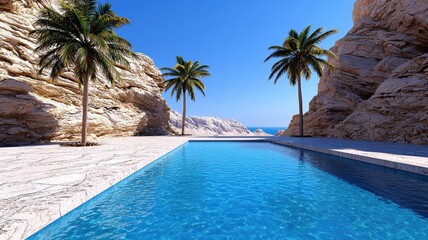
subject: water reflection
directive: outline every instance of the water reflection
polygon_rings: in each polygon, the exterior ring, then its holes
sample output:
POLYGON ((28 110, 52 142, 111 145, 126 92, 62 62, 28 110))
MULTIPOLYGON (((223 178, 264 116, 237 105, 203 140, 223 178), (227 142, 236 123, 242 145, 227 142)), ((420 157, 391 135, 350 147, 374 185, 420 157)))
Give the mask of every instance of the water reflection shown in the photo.
POLYGON ((387 202, 391 201, 401 206, 412 210, 423 217, 428 218, 428 177, 420 175, 387 168, 370 164, 324 154, 317 153, 310 151, 296 149, 299 155, 299 159, 348 183, 373 193, 380 197, 387 202))

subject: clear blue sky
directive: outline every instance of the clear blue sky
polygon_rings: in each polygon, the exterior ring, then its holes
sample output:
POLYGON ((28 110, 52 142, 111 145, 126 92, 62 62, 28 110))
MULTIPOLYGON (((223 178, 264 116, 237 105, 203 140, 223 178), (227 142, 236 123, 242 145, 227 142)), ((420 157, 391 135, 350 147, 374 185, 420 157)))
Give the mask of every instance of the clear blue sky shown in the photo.
MULTIPOLYGON (((198 60, 203 64, 209 65, 212 76, 204 80, 206 84, 206 98, 198 94, 195 102, 188 101, 188 115, 215 116, 235 119, 249 126, 288 126, 292 116, 298 112, 297 87, 291 87, 286 77, 282 79, 275 85, 268 78, 273 61, 267 63, 263 62, 269 53, 266 49, 272 45, 280 45, 290 29, 301 30, 308 25, 312 25, 314 29, 321 26, 327 29, 337 29, 341 32, 323 42, 322 47, 329 48, 333 46, 335 41, 343 37, 352 26, 352 11, 355 0, 307 0, 303 1, 289 0, 169 0, 110 0, 114 10, 120 15, 129 18, 132 24, 119 30, 118 34, 130 41, 135 51, 143 52, 153 59, 157 67, 172 67, 175 63, 175 56, 179 55, 188 60, 198 60)), ((307 111, 309 102, 317 92, 318 78, 314 76, 311 80, 303 83, 304 110, 307 111)), ((168 92, 163 95, 172 109, 181 112, 183 103, 175 101, 168 92)))

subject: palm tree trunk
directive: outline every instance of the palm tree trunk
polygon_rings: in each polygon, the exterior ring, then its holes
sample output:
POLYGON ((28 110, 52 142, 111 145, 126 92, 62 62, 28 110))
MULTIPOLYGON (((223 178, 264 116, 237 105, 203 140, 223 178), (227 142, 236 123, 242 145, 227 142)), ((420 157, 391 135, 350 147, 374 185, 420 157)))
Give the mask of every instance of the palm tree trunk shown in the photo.
POLYGON ((84 82, 83 103, 82 101, 83 109, 82 125, 81 140, 81 144, 82 146, 86 146, 87 140, 87 119, 88 107, 89 89, 89 77, 85 77, 84 82))
POLYGON ((180 134, 184 135, 185 125, 186 109, 186 92, 187 91, 183 90, 183 106, 182 121, 182 133, 180 134))
POLYGON ((300 122, 299 129, 299 133, 300 137, 303 137, 303 115, 302 98, 301 80, 301 78, 299 75, 298 82, 298 89, 299 107, 299 118, 300 122))

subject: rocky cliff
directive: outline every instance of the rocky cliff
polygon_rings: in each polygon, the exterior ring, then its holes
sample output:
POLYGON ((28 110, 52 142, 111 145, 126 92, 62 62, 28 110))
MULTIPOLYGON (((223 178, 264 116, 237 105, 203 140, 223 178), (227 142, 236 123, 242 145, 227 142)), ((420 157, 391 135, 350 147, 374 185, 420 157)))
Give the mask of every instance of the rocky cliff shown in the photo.
MULTIPOLYGON (((256 132, 252 132, 246 127, 241 123, 235 120, 231 119, 223 119, 216 117, 208 117, 186 116, 185 127, 185 134, 190 134, 196 136, 270 136, 259 128, 256 132)), ((181 133, 182 119, 182 115, 174 111, 170 111, 170 123, 173 130, 177 133, 181 133)))
MULTIPOLYGON (((318 87, 318 94, 311 100, 308 112, 304 115, 305 135, 384 141, 389 141, 419 144, 428 144, 428 0, 357 0, 354 7, 353 18, 354 26, 343 39, 339 40, 332 49, 336 53, 337 58, 329 60, 335 68, 331 70, 326 69, 318 87)), ((298 116, 294 116, 290 125, 283 135, 296 135, 298 130, 298 116)))
MULTIPOLYGON (((38 76, 37 60, 38 56, 33 53, 36 41, 28 36, 29 31, 33 28, 32 24, 43 4, 51 4, 49 0, 0 0, 0 145, 31 143, 42 141, 75 139, 79 137, 81 120, 81 91, 71 72, 66 72, 56 81, 52 82, 46 75, 38 76)), ((139 134, 145 134, 149 135, 164 134, 169 131, 169 109, 165 100, 160 96, 163 89, 161 74, 149 57, 139 53, 140 59, 131 61, 131 69, 120 69, 124 81, 123 84, 117 83, 115 88, 111 88, 107 82, 100 75, 98 82, 92 82, 90 87, 89 134, 92 139, 104 136, 123 136, 139 134)))

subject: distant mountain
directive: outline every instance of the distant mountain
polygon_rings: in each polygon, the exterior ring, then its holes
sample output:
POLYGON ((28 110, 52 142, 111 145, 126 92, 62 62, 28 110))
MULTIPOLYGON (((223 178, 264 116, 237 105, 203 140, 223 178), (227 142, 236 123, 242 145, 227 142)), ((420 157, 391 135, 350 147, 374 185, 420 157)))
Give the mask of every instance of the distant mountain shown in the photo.
POLYGON ((266 133, 272 135, 279 135, 283 133, 287 127, 271 127, 259 126, 257 127, 248 127, 248 129, 252 132, 259 132, 257 131, 261 130, 266 133))
MULTIPOLYGON (((186 127, 185 132, 187 134, 191 134, 197 136, 269 136, 269 134, 259 130, 252 132, 245 126, 241 123, 235 120, 231 119, 223 119, 216 117, 209 117, 187 116, 185 126, 186 127)), ((173 129, 178 133, 180 133, 182 124, 181 123, 182 115, 175 111, 170 111, 170 124, 173 129)))

